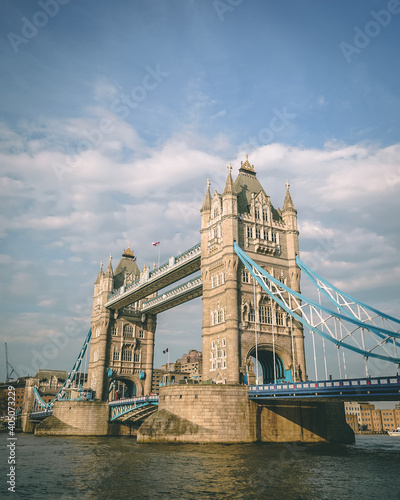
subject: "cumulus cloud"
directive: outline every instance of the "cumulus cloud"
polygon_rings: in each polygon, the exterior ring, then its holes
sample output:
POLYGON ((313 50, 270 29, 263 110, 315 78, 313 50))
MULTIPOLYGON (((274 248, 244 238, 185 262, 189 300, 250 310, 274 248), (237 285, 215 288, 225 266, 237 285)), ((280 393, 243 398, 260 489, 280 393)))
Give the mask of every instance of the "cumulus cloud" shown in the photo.
MULTIPOLYGON (((14 251, 3 250, 0 259, 4 288, 1 294, 6 315, 16 297, 23 300, 19 305, 18 320, 13 325, 14 338, 44 340, 45 332, 63 330, 69 312, 80 303, 89 303, 87 312, 79 318, 83 337, 90 318, 90 302, 99 262, 112 253, 116 264, 122 251, 130 243, 137 255, 139 267, 158 260, 158 251, 151 246, 151 241, 160 240, 162 261, 189 248, 200 240, 200 211, 207 177, 211 179, 212 189, 222 191, 227 174, 226 165, 231 160, 235 171, 246 153, 222 135, 207 143, 190 131, 177 134, 152 147, 128 124, 108 115, 100 107, 94 109, 90 118, 35 124, 20 124, 18 133, 1 124, 4 139, 0 147, 2 209, 0 223, 3 238, 14 251), (77 154, 76 141, 87 131, 86 138, 107 117, 113 120, 113 130, 89 150, 77 154), (67 167, 59 177, 54 170, 55 163, 67 167), (55 146, 58 136, 70 150, 55 146), (35 126, 41 130, 41 139, 33 138, 35 126)), ((292 197, 298 211, 301 255, 304 261, 333 283, 396 316, 399 309, 399 239, 397 186, 400 182, 399 156, 400 144, 382 148, 375 144, 341 144, 331 141, 320 149, 303 149, 283 144, 272 144, 255 149, 248 158, 255 167, 258 178, 276 207, 283 205, 286 178, 290 180, 292 197)), ((188 321, 190 308, 181 307, 182 324, 179 328, 178 348, 200 346, 201 318, 195 323, 188 321)), ((159 336, 174 331, 172 314, 165 313, 159 317, 159 336)), ((108 89, 98 84, 99 99, 108 89)), ((76 355, 70 348, 69 360, 76 355)), ((197 303, 192 310, 201 311, 197 303)), ((303 290, 312 291, 307 284, 303 290)))

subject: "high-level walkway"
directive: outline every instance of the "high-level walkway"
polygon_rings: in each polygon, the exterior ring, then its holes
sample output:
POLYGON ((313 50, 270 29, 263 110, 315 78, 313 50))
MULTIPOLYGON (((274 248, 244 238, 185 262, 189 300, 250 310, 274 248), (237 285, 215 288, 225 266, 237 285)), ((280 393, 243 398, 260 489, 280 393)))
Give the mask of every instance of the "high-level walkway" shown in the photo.
MULTIPOLYGON (((201 252, 200 243, 176 257, 171 257, 168 262, 153 271, 148 271, 141 276, 141 278, 128 286, 120 288, 120 290, 109 296, 106 306, 108 308, 117 310, 134 303, 194 273, 200 270, 201 256, 201 252)), ((146 310, 150 311, 150 304, 146 310)))

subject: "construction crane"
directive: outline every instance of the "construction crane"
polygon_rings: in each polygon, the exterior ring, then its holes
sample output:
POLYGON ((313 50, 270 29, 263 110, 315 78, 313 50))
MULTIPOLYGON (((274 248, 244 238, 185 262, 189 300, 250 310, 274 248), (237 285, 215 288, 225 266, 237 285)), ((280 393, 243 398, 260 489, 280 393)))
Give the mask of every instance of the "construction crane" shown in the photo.
POLYGON ((9 362, 8 360, 8 356, 7 343, 5 343, 5 347, 6 365, 6 383, 8 383, 11 379, 12 374, 14 373, 17 377, 19 376, 16 371, 9 362), (10 373, 9 370, 9 369, 11 369, 10 373))

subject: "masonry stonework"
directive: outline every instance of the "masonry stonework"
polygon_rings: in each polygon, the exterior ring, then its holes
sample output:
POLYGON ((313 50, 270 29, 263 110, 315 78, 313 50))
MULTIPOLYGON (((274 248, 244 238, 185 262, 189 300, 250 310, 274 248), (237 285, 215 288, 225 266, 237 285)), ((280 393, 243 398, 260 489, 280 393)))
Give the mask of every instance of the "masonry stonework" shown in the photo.
POLYGON ((140 310, 142 301, 134 303, 116 310, 110 309, 105 306, 110 294, 125 288, 139 279, 145 280, 149 271, 145 268, 140 272, 133 253, 129 247, 124 252, 121 259, 114 272, 112 267, 111 256, 105 274, 101 265, 94 287, 93 308, 92 313, 90 355, 88 375, 88 385, 94 392, 96 400, 106 401, 109 397, 110 388, 117 382, 125 386, 125 396, 129 397, 145 395, 151 393, 154 351, 154 334, 156 327, 156 317, 151 314, 142 314, 140 310))
POLYGON ((97 401, 55 401, 52 415, 36 426, 35 431, 35 435, 41 436, 46 435, 72 435, 103 436, 109 434, 109 408, 108 403, 97 401))
POLYGON ((258 383, 288 380, 305 380, 306 372, 302 324, 291 319, 287 313, 269 299, 258 284, 254 286, 252 277, 239 260, 234 250, 234 241, 258 264, 295 291, 300 291, 300 271, 296 264, 296 257, 299 253, 297 215, 287 184, 286 194, 282 209, 275 209, 257 178, 253 165, 247 160, 241 164, 237 178, 233 181, 230 164, 226 184, 222 195, 215 191, 212 197, 209 183, 201 211, 201 269, 203 284, 203 380, 211 380, 216 383, 241 383, 246 380, 256 384, 255 376, 258 371, 255 361, 257 356, 260 370, 258 383))
POLYGON ((252 442, 256 440, 256 405, 248 400, 247 387, 231 385, 184 385, 165 387, 160 390, 159 410, 143 423, 138 432, 138 442, 182 442, 205 443, 214 442, 223 443, 252 442))
POLYGON ((212 385, 186 386, 166 386, 160 390, 159 410, 145 421, 139 429, 137 436, 138 442, 147 443, 151 442, 212 443, 293 442, 311 443, 322 442, 354 443, 354 434, 345 421, 343 402, 278 402, 261 405, 249 400, 247 387, 236 385, 212 385))

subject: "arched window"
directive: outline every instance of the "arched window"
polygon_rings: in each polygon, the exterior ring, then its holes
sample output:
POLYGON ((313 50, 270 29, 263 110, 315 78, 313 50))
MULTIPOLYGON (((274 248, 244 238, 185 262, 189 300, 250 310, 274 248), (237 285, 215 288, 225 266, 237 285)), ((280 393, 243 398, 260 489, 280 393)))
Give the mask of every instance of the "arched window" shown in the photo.
POLYGON ((125 324, 123 330, 123 336, 126 337, 133 337, 133 326, 129 324, 125 324))

